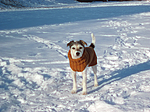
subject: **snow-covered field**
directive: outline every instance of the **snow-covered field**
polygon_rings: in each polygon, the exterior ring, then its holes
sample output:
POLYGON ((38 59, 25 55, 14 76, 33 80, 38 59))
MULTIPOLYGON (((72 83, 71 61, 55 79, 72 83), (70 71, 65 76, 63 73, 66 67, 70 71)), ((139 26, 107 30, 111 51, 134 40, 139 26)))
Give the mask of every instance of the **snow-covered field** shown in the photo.
POLYGON ((59 8, 35 9, 37 10, 25 9, 1 10, 0 15, 0 112, 81 112, 150 112, 150 2, 122 2, 94 3, 80 4, 80 9, 76 3, 73 8, 73 4, 69 5, 72 7, 59 8), (71 94, 70 92, 72 88, 72 78, 67 53, 69 49, 66 45, 70 40, 77 40, 81 39, 85 41, 89 44, 91 43, 90 33, 94 33, 96 40, 96 53, 98 57, 98 80, 99 86, 94 88, 94 76, 91 68, 88 69, 87 86, 88 95, 82 95, 82 76, 79 72, 77 76, 78 88, 78 94, 71 94))

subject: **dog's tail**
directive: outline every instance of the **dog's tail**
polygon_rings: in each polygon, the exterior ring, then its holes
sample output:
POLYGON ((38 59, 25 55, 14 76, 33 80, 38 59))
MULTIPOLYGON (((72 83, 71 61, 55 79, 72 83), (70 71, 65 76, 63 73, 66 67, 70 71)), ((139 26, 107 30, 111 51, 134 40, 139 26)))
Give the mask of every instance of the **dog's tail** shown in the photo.
POLYGON ((96 40, 94 34, 92 32, 91 36, 92 38, 92 42, 90 46, 89 47, 95 48, 95 42, 96 40))

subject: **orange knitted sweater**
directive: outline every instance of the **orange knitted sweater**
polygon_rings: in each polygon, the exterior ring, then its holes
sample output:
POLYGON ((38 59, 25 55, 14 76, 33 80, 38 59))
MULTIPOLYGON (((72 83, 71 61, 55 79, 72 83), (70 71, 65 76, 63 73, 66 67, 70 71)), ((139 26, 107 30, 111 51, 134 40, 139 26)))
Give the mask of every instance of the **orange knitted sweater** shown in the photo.
POLYGON ((87 66, 88 64, 88 67, 93 66, 97 64, 97 57, 95 52, 93 48, 91 47, 85 47, 82 57, 77 59, 72 59, 72 57, 69 49, 68 56, 70 64, 70 66, 73 71, 82 72, 87 66))

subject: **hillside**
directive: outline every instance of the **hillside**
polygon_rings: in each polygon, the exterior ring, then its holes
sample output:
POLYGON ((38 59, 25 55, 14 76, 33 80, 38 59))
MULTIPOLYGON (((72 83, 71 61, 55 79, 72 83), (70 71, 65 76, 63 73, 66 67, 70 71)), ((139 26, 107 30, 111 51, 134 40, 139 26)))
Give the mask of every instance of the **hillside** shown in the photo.
POLYGON ((33 7, 31 8, 35 7, 33 8, 38 7, 47 7, 66 5, 76 3, 76 1, 72 0, 0 0, 0 8, 3 9, 8 8, 6 9, 11 8, 29 8, 33 7))

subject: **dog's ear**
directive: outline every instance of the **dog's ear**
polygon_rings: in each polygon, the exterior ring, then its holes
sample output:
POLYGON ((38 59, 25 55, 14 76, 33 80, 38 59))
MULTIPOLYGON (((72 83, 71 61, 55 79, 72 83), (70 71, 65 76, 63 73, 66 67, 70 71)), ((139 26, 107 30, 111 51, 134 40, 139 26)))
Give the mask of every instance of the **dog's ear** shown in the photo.
POLYGON ((70 41, 67 45, 68 48, 68 46, 71 47, 73 45, 74 41, 70 41))
POLYGON ((80 39, 80 43, 84 46, 88 44, 84 41, 82 40, 81 40, 80 39))

